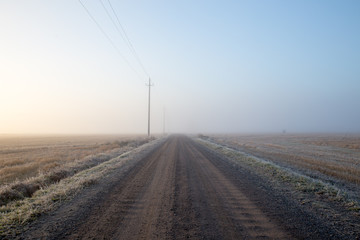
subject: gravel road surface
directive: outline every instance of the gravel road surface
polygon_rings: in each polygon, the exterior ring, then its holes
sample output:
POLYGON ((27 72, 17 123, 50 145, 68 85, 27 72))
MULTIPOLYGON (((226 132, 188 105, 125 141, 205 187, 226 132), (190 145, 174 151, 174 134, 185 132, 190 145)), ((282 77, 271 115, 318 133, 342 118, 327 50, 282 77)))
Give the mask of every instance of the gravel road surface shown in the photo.
POLYGON ((87 189, 77 197, 54 212, 41 217, 20 238, 25 239, 184 239, 188 238, 193 239, 337 239, 339 235, 316 217, 304 211, 293 201, 272 190, 270 186, 257 177, 242 169, 198 143, 187 136, 171 136, 125 170, 120 170, 107 179, 87 189))

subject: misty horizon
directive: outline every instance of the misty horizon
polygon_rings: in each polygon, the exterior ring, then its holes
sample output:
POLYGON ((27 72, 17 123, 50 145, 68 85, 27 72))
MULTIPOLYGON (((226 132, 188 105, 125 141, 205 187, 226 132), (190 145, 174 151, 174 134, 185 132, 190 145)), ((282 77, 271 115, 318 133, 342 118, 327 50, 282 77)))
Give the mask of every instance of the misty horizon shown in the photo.
POLYGON ((356 1, 289 2, 285 1, 264 2, 254 1, 197 2, 131 1, 33 1, 17 0, 0 2, 0 24, 2 31, 0 41, 0 135, 13 134, 72 134, 76 135, 119 134, 147 134, 148 114, 148 78, 155 84, 151 89, 151 133, 222 134, 287 134, 311 133, 360 134, 360 31, 360 3, 356 1), (125 35, 120 35, 123 27, 125 35))

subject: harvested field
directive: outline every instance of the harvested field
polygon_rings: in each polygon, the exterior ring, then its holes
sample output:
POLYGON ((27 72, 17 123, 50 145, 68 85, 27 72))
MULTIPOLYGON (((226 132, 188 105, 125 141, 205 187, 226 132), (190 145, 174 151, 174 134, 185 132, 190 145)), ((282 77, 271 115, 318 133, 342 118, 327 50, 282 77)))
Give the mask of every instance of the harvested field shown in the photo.
POLYGON ((77 173, 35 193, 32 197, 0 207, 0 237, 15 239, 205 239, 357 239, 360 235, 359 209, 357 205, 333 194, 332 189, 322 182, 313 180, 269 162, 206 140, 178 135, 157 139, 86 170, 77 173))
MULTIPOLYGON (((229 158, 213 144, 199 140, 195 141, 185 136, 170 136, 152 147, 138 158, 106 175, 99 183, 87 188, 71 201, 65 203, 54 212, 42 216, 11 236, 16 239, 184 239, 188 238, 193 239, 357 239, 359 222, 356 215, 347 213, 344 209, 334 208, 334 212, 328 212, 309 204, 304 204, 298 201, 297 194, 282 184, 267 180, 268 176, 264 172, 256 171, 256 166, 248 166, 246 158, 243 162, 236 154, 229 158), (128 166, 126 172, 124 166, 128 166)), ((316 204, 325 203, 317 200, 316 204)), ((337 206, 335 203, 328 206, 337 206)))
POLYGON ((283 134, 281 135, 215 135, 205 138, 217 143, 269 161, 315 179, 319 179, 328 183, 333 184, 345 190, 355 198, 360 195, 360 135, 293 135, 283 134))
POLYGON ((8 136, 0 136, 0 185, 8 184, 17 180, 22 180, 39 175, 41 173, 46 173, 66 163, 85 158, 85 157, 102 153, 108 152, 115 149, 123 147, 134 141, 142 139, 131 136, 43 136, 18 136, 10 135, 8 136))
POLYGON ((65 178, 72 176, 78 172, 91 168, 120 155, 125 152, 143 144, 151 140, 145 137, 127 136, 25 136, 4 136, 0 138, 0 206, 4 205, 12 201, 30 197, 37 191, 42 188, 46 188, 52 184, 56 183, 65 178))

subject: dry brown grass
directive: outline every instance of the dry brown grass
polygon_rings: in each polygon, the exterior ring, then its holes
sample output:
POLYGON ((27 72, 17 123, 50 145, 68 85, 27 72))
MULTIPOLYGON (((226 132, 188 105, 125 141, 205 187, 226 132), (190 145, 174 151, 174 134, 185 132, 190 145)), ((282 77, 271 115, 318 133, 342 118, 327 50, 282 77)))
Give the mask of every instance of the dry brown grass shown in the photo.
MULTIPOLYGON (((73 175, 63 178, 64 172, 60 171, 53 175, 55 181, 61 178, 61 180, 53 184, 44 187, 35 192, 31 197, 17 199, 6 204, 0 207, 0 239, 9 239, 9 236, 13 236, 22 231, 25 224, 36 219, 40 214, 56 209, 64 201, 70 199, 83 189, 83 188, 98 182, 101 178, 111 177, 112 172, 122 167, 127 164, 138 160, 138 156, 142 154, 147 154, 148 150, 153 148, 163 140, 159 139, 157 140, 144 138, 142 139, 132 140, 120 150, 113 150, 109 153, 99 155, 104 161, 96 165, 85 169, 76 171, 73 175), (107 161, 103 159, 110 157, 107 161)), ((7 193, 15 195, 21 192, 26 192, 31 186, 30 182, 37 184, 42 180, 47 179, 40 176, 36 178, 29 179, 21 183, 13 184, 7 193)), ((98 158, 89 156, 86 162, 88 162, 98 158)), ((79 166, 75 164, 74 166, 79 166)), ((74 168, 69 168, 73 170, 74 168)))
POLYGON ((312 140, 304 141, 304 143, 316 145, 321 146, 330 146, 334 147, 351 149, 360 150, 360 139, 355 137, 339 137, 335 139, 324 139, 324 138, 320 140, 312 140))
POLYGON ((350 195, 344 187, 343 185, 337 186, 331 183, 318 179, 313 178, 311 175, 302 174, 295 170, 281 166, 278 164, 268 160, 250 155, 244 151, 225 146, 214 141, 214 138, 204 138, 196 140, 200 143, 227 157, 229 161, 231 161, 235 164, 248 171, 257 174, 271 183, 278 187, 278 189, 283 189, 285 185, 292 189, 294 198, 299 200, 301 204, 311 203, 315 208, 327 211, 333 207, 333 203, 337 206, 341 206, 355 216, 359 216, 360 212, 360 201, 358 193, 355 190, 355 194, 350 195), (314 205, 320 203, 322 203, 317 206, 314 205))
POLYGON ((9 137, 6 139, 0 138, 0 155, 0 206, 8 204, 10 202, 30 197, 37 191, 45 188, 65 178, 72 176, 78 172, 91 168, 111 159, 144 143, 150 140, 143 137, 108 136, 68 137, 27 137, 19 138, 9 137))
POLYGON ((35 177, 41 173, 46 173, 68 162, 84 158, 88 156, 106 152, 127 145, 130 141, 134 140, 134 137, 126 136, 0 136, 0 185, 7 184, 17 181, 21 181, 31 177, 35 177))
POLYGON ((238 135, 226 136, 212 136, 212 140, 224 145, 273 161, 273 162, 290 168, 314 175, 318 175, 319 177, 324 179, 328 178, 358 185, 360 185, 360 136, 323 135, 286 135, 252 135, 242 136, 238 135))

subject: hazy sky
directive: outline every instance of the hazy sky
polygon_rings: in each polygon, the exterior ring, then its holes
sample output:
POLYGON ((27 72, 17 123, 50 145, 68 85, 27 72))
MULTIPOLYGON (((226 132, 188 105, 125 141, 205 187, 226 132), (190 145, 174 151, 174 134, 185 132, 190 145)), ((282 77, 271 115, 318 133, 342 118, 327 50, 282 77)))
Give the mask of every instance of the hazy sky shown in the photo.
MULTIPOLYGON (((155 85, 152 89, 152 132, 162 132, 164 108, 167 132, 202 133, 281 132, 284 128, 289 132, 360 132, 360 0, 255 1, 162 0, 140 1, 110 0, 138 55, 155 85)), ((100 0, 81 0, 119 50, 115 49, 98 28, 77 0, 0 0, 0 133, 147 133, 147 89, 145 85, 148 78, 106 14, 100 0), (120 54, 130 63, 131 67, 124 60, 120 54)), ((103 0, 105 7, 112 13, 107 0, 103 0)))

